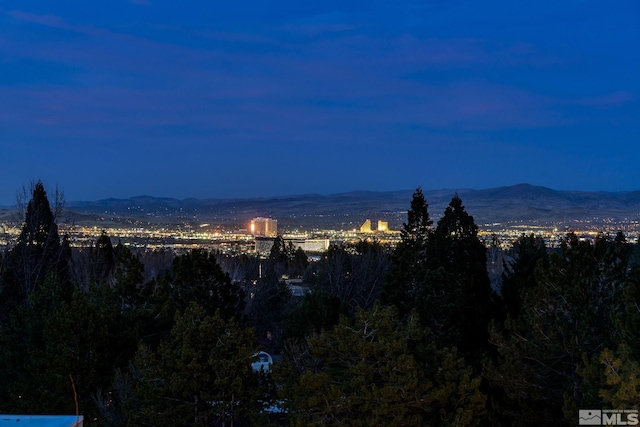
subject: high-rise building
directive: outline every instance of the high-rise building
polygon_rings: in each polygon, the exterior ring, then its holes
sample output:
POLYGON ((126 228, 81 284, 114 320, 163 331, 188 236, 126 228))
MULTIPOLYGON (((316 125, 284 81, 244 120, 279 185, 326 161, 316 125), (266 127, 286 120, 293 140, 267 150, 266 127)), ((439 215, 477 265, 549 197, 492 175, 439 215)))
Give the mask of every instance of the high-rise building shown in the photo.
POLYGON ((380 220, 377 221, 377 228, 372 230, 372 224, 370 219, 366 219, 366 221, 361 225, 360 229, 360 233, 374 233, 376 232, 381 233, 385 233, 390 232, 388 225, 388 222, 380 220))
POLYGON ((254 236, 277 237, 277 220, 270 218, 258 217, 251 220, 250 228, 251 232, 254 236))
POLYGON ((360 228, 360 232, 363 233, 370 233, 372 232, 371 227, 371 221, 370 219, 366 219, 366 220, 362 226, 360 228))

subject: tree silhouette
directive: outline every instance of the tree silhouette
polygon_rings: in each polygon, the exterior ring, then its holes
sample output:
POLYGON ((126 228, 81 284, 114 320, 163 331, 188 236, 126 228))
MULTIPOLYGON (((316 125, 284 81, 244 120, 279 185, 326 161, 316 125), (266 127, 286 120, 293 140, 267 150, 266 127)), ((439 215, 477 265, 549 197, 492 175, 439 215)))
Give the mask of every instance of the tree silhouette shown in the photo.
POLYGON ((358 307, 368 309, 380 296, 385 278, 390 267, 390 258, 388 249, 376 242, 361 241, 355 244, 331 245, 319 261, 312 263, 305 274, 305 282, 309 284, 314 292, 322 292, 338 298, 344 306, 350 308, 352 312, 358 307))
POLYGON ((26 301, 27 297, 42 283, 51 271, 57 271, 60 266, 64 268, 68 253, 68 249, 63 252, 58 233, 56 219, 62 207, 62 196, 56 191, 56 211, 52 211, 44 186, 40 180, 32 188, 31 197, 24 211, 24 220, 21 231, 15 246, 9 251, 3 264, 3 271, 0 290, 4 306, 10 309, 26 301))
POLYGON ((426 266, 428 243, 432 234, 432 221, 428 212, 428 205, 421 188, 417 188, 413 194, 409 209, 407 213, 407 222, 403 224, 401 232, 401 240, 393 252, 391 270, 387 276, 382 292, 381 300, 384 304, 396 306, 401 315, 408 315, 415 302, 415 298, 424 281, 424 270, 426 266))
POLYGON ((191 302, 195 302, 205 309, 208 315, 212 315, 219 309, 223 318, 235 317, 239 318, 242 314, 245 305, 244 292, 237 284, 231 282, 230 277, 224 273, 216 261, 215 256, 204 250, 195 249, 189 253, 175 258, 173 262, 173 285, 171 291, 171 299, 176 308, 180 310, 186 309, 191 302))
POLYGON ((514 423, 527 422, 542 424, 573 420, 578 408, 603 407, 599 395, 602 379, 598 371, 602 349, 616 347, 620 333, 614 320, 623 310, 624 298, 623 293, 626 271, 626 258, 616 245, 601 235, 594 243, 579 240, 575 234, 570 234, 559 250, 550 255, 548 265, 537 263, 535 284, 524 291, 521 309, 517 317, 508 317, 502 329, 493 326, 490 336, 499 353, 496 365, 486 371, 487 378, 503 390, 516 409, 512 415, 514 423))
POLYGON ((306 345, 287 348, 282 375, 286 379, 283 391, 286 407, 290 410, 293 425, 349 425, 358 426, 457 425, 461 426, 476 425, 484 411, 485 397, 479 390, 480 378, 471 374, 471 370, 454 352, 438 350, 432 345, 417 358, 412 350, 416 342, 423 342, 425 333, 416 316, 408 316, 406 323, 400 319, 394 307, 383 307, 377 304, 369 310, 357 309, 354 319, 342 317, 340 323, 331 329, 308 337, 306 345))
POLYGON ((514 253, 511 262, 505 262, 505 268, 502 276, 501 295, 507 314, 514 318, 519 316, 525 291, 536 286, 535 271, 539 263, 542 263, 542 267, 548 266, 548 255, 546 246, 542 238, 531 235, 527 236, 523 235, 515 242, 513 250, 514 253))
POLYGON ((472 216, 467 213, 460 199, 456 193, 438 223, 432 239, 429 243, 429 253, 426 280, 417 297, 417 308, 422 319, 431 329, 441 345, 458 347, 464 356, 479 362, 479 353, 488 347, 488 325, 494 309, 495 296, 491 288, 486 266, 486 248, 477 236, 478 228, 472 216))
POLYGON ((141 344, 131 369, 129 394, 119 396, 130 425, 169 425, 182 426, 205 425, 232 425, 240 419, 253 419, 255 425, 260 425, 261 410, 269 403, 263 387, 267 385, 264 377, 252 371, 251 364, 257 351, 252 330, 243 327, 232 318, 228 320, 222 318, 219 309, 210 317, 203 308, 193 302, 182 312, 176 314, 174 327, 156 352, 141 344))

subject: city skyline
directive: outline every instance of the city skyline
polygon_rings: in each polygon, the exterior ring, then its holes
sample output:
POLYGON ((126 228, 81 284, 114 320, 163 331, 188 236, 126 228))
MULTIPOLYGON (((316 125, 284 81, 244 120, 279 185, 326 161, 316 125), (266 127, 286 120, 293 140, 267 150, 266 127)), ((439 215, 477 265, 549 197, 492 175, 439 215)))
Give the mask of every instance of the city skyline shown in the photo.
POLYGON ((242 198, 316 193, 331 194, 360 190, 385 191, 410 189, 469 188, 482 189, 525 183, 561 190, 622 191, 640 190, 640 122, 639 88, 640 5, 627 0, 606 8, 596 1, 528 2, 505 6, 503 2, 406 2, 391 6, 388 2, 303 4, 280 1, 263 4, 252 0, 220 5, 194 1, 183 7, 168 1, 134 0, 98 5, 67 1, 53 3, 8 0, 0 8, 0 206, 14 204, 16 191, 41 178, 50 194, 58 186, 69 200, 94 200, 145 195, 180 198, 242 198))

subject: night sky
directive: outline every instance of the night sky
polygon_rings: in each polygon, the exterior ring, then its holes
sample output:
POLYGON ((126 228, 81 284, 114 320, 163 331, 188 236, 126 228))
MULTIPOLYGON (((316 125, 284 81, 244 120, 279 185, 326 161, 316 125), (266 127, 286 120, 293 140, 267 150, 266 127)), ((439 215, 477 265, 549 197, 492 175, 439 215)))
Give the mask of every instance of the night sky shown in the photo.
POLYGON ((0 206, 14 203, 16 190, 40 178, 51 193, 57 185, 70 201, 146 195, 185 198, 245 197, 372 190, 488 188, 525 182, 565 190, 640 190, 640 2, 636 1, 333 1, 193 1, 143 0, 81 1, 3 0, 0 4, 0 206))

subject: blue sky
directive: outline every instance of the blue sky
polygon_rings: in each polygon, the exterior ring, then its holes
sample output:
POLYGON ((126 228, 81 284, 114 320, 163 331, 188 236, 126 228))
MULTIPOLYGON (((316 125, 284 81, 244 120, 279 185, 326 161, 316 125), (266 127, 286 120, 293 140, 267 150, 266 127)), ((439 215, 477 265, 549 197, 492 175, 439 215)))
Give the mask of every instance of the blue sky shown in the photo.
POLYGON ((0 10, 0 204, 12 204, 17 190, 40 178, 51 191, 57 185, 71 201, 142 195, 177 197, 244 197, 365 190, 487 188, 524 182, 567 190, 640 190, 640 3, 634 1, 604 2, 588 1, 491 1, 317 2, 281 1, 187 2, 140 0, 103 2, 4 0, 0 10))

